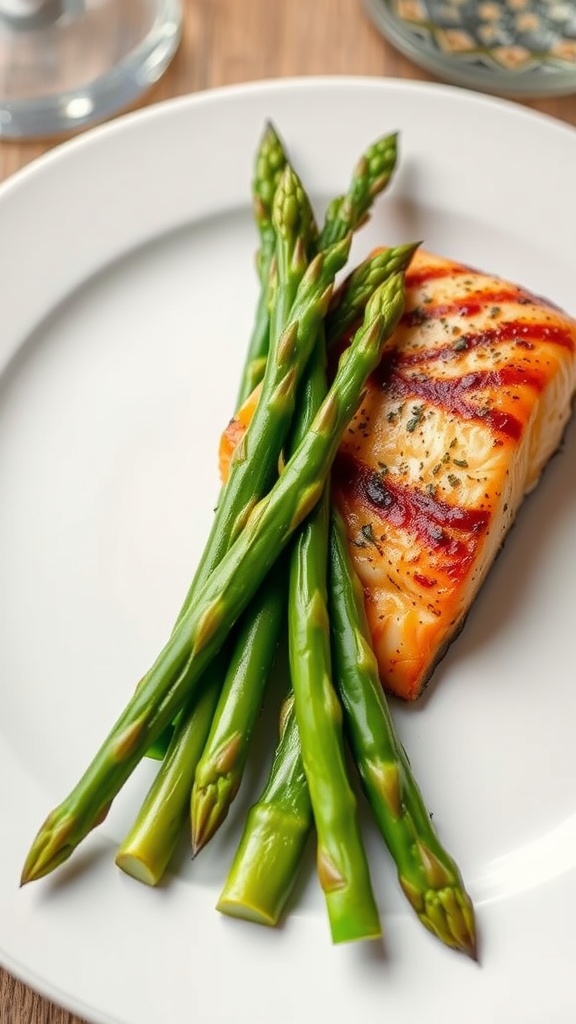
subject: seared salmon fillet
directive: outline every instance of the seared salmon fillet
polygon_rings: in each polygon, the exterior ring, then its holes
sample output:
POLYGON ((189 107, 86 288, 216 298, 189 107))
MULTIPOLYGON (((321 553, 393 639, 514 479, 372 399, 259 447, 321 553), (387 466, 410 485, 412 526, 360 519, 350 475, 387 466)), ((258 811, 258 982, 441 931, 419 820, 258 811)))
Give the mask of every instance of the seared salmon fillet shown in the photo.
MULTIPOLYGON (((462 623, 527 492, 535 486, 546 463, 559 444, 569 418, 576 384, 576 322, 551 304, 510 283, 420 250, 408 269, 406 311, 366 389, 365 397, 343 440, 332 473, 333 498, 346 520, 352 558, 363 586, 368 620, 384 688, 407 701, 416 699, 462 623)), ((221 446, 221 466, 249 420, 253 396, 228 427, 221 446)))

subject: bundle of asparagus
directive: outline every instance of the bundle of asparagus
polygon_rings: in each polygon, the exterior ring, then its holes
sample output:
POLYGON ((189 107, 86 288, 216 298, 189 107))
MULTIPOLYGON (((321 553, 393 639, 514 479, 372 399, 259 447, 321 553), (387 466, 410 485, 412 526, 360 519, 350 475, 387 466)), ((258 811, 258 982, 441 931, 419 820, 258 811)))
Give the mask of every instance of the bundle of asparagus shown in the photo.
POLYGON ((238 790, 287 617, 291 689, 283 705, 278 744, 267 785, 252 809, 218 904, 221 912, 275 925, 286 907, 310 833, 316 832, 318 870, 334 942, 377 937, 381 929, 357 815, 357 802, 345 755, 345 736, 376 820, 396 864, 401 887, 424 925, 449 946, 475 957, 474 913, 457 867, 437 837, 387 708, 370 645, 361 590, 350 562, 341 525, 330 501, 330 468, 346 426, 361 401, 363 389, 404 309, 404 273, 416 246, 400 246, 375 255, 355 269, 336 291, 334 281, 347 262, 353 233, 366 220, 374 200, 388 184, 396 164, 396 136, 386 136, 371 146, 357 163, 348 191, 329 205, 322 230, 318 230, 309 199, 272 125, 267 126, 258 149, 253 189, 255 218, 260 237, 257 265, 261 294, 238 395, 238 406, 258 387, 258 399, 251 423, 234 452, 205 549, 170 638, 72 792, 49 816, 33 842, 22 873, 22 883, 44 876, 66 860, 89 831, 104 820, 110 804, 142 757, 153 749, 164 759, 138 818, 117 853, 116 864, 142 882, 156 885, 165 871, 188 818, 194 854, 208 842, 224 820, 238 790), (353 334, 328 388, 325 365, 327 346, 338 347, 353 334))

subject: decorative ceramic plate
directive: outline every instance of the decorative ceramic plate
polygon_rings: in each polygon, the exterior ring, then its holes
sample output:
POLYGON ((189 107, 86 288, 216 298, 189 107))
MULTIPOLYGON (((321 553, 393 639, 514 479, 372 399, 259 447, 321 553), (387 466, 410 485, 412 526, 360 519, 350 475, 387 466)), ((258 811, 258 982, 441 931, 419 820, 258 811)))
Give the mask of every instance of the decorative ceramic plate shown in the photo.
POLYGON ((515 96, 559 95, 576 92, 576 6, 572 0, 365 0, 366 9, 378 28, 397 48, 423 67, 448 81, 478 89, 515 96))

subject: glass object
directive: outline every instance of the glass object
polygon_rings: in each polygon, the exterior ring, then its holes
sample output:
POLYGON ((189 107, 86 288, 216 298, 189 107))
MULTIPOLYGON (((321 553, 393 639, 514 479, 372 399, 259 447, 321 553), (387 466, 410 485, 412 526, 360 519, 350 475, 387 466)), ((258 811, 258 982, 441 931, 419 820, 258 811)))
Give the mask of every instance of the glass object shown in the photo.
POLYGON ((0 138, 45 138, 69 133, 104 119, 132 105, 165 71, 177 49, 181 33, 182 9, 179 0, 0 0, 0 138))
POLYGON ((375 24, 396 48, 422 67, 447 81, 477 89, 522 98, 576 93, 576 0, 365 0, 365 8, 375 24))

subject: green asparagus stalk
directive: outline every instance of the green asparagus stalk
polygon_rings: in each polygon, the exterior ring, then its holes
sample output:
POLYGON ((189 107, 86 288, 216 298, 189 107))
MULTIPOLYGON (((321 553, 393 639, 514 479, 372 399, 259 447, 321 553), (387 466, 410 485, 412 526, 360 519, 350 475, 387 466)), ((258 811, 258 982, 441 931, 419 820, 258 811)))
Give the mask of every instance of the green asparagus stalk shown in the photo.
POLYGON ((326 213, 324 225, 318 240, 318 249, 321 250, 331 245, 351 229, 356 230, 365 222, 375 198, 386 188, 396 167, 397 157, 397 134, 392 134, 381 138, 371 145, 360 158, 354 169, 349 189, 344 195, 336 198, 330 203, 326 213))
MULTIPOLYGON (((195 599, 196 592, 226 551, 252 507, 273 482, 282 445, 289 428, 295 397, 295 384, 304 367, 314 342, 317 328, 325 314, 336 274, 346 260, 350 245, 348 237, 328 250, 310 268, 308 255, 316 229, 310 204, 298 177, 286 163, 271 199, 272 182, 265 183, 260 170, 260 213, 265 216, 263 195, 271 205, 270 223, 262 224, 268 247, 270 231, 275 239, 275 267, 270 286, 273 319, 271 340, 272 348, 264 379, 262 398, 246 439, 249 455, 234 460, 228 481, 221 494, 211 532, 175 627, 195 599), (290 315, 292 319, 286 331, 282 332, 290 315)), ((275 614, 269 619, 263 608, 255 629, 248 628, 251 642, 256 643, 259 630, 264 631, 260 639, 260 649, 267 647, 272 655, 275 647, 275 638, 269 630, 275 614)), ((161 758, 170 739, 173 724, 169 724, 148 752, 161 758)), ((146 858, 145 823, 137 821, 142 860, 146 858)), ((151 856, 157 857, 158 837, 154 834, 153 821, 148 817, 148 824, 153 826, 150 841, 151 856)), ((226 795, 223 791, 221 805, 212 815, 215 823, 219 813, 222 821, 228 812, 224 804, 226 795)), ((207 798, 202 820, 206 823, 209 802, 207 798)), ((241 763, 241 747, 237 763, 241 763)), ((248 734, 242 743, 248 744, 248 734)))
MULTIPOLYGON (((272 221, 272 210, 275 193, 288 160, 283 144, 273 125, 268 121, 257 152, 252 190, 254 217, 260 235, 260 244, 257 254, 257 266, 261 287, 254 328, 249 346, 237 401, 237 408, 242 404, 262 378, 268 351, 269 329, 269 310, 268 281, 275 248, 275 233, 272 221)), ((361 157, 354 169, 347 193, 333 200, 328 208, 322 232, 316 243, 316 251, 322 251, 362 226, 376 197, 387 187, 397 163, 397 134, 390 134, 375 141, 361 157)), ((372 290, 380 283, 374 279, 372 290)))
POLYGON ((162 764, 140 811, 116 858, 117 865, 140 880, 157 885, 168 865, 178 841, 178 831, 189 818, 193 852, 195 856, 225 819, 239 787, 248 753, 253 730, 273 663, 285 611, 285 594, 277 579, 275 566, 241 619, 230 651, 228 645, 218 654, 206 671, 206 692, 213 694, 212 719, 204 726, 197 724, 193 705, 191 712, 186 709, 176 718, 176 729, 171 725, 165 729, 152 749, 157 748, 162 764), (196 769, 200 772, 201 786, 195 786, 196 769))
POLYGON ((193 783, 195 770, 207 738, 219 695, 219 682, 223 669, 218 669, 193 704, 178 720, 161 767, 149 791, 136 821, 118 849, 115 862, 123 871, 140 881, 152 886, 157 885, 163 876, 181 836, 187 817, 190 790, 193 783))
MULTIPOLYGON (((260 399, 253 418, 231 462, 228 481, 223 489, 206 547, 198 565, 195 579, 204 580, 219 562, 230 543, 242 530, 256 502, 270 487, 277 473, 278 460, 290 425, 295 405, 297 384, 312 350, 319 327, 327 310, 336 274, 346 261, 351 239, 347 238, 315 258, 304 275, 298 288, 288 324, 277 344, 270 351, 260 399)), ((192 583, 192 594, 197 583, 192 583)))
MULTIPOLYGON (((332 939, 336 943, 381 937, 381 929, 358 819, 356 800, 348 778, 344 750, 341 707, 331 679, 330 633, 327 606, 327 563, 330 514, 330 490, 326 482, 320 501, 298 530, 290 556, 288 629, 290 669, 304 771, 309 791, 317 835, 316 859, 319 882, 324 892, 332 939)), ((305 376, 300 411, 291 442, 296 446, 305 435, 326 394, 325 338, 322 330, 305 376)), ((337 218, 333 224, 337 230, 341 223, 337 218)))
POLYGON ((342 712, 331 678, 330 642, 326 587, 327 539, 330 510, 329 491, 326 486, 321 500, 301 528, 291 560, 289 614, 289 642, 291 675, 305 774, 309 789, 317 835, 317 874, 325 896, 333 942, 375 938, 381 935, 379 916, 372 890, 368 865, 359 826, 356 800, 349 781, 345 761, 342 727, 342 712))
POLYGON ((217 909, 225 914, 273 927, 279 922, 291 894, 313 824, 312 810, 302 761, 299 737, 294 710, 294 700, 291 694, 284 703, 281 716, 280 737, 267 783, 259 799, 250 809, 242 836, 217 904, 217 909))
POLYGON ((381 832, 397 866, 400 885, 422 923, 446 945, 476 958, 476 942, 473 907, 456 864, 440 843, 403 748, 397 736, 379 678, 376 660, 371 647, 362 591, 349 554, 344 524, 339 514, 333 509, 330 554, 330 610, 335 668, 351 746, 363 785, 381 832))
MULTIPOLYGON (((341 708, 332 681, 326 578, 330 513, 330 492, 327 482, 319 502, 298 531, 291 554, 289 596, 289 650, 291 675, 304 770, 309 790, 317 836, 317 867, 319 880, 325 895, 332 938, 336 942, 375 938, 381 935, 380 921, 372 889, 368 864, 359 827, 356 800, 348 778, 344 750, 341 708)), ((322 330, 304 381, 302 402, 293 440, 296 445, 305 434, 326 393, 325 356, 325 338, 322 330)))
POLYGON ((272 223, 276 241, 268 283, 269 298, 270 332, 268 358, 287 323, 299 284, 310 261, 317 232, 314 216, 308 196, 300 180, 291 165, 287 163, 280 178, 274 198, 272 212, 272 223))
MULTIPOLYGON (((231 801, 237 790, 245 762, 251 731, 249 721, 243 718, 245 708, 258 708, 260 700, 260 691, 254 693, 252 705, 247 699, 245 680, 239 679, 235 682, 231 671, 219 705, 226 706, 226 728, 223 734, 215 727, 209 745, 198 766, 192 800, 192 840, 195 853, 205 844, 225 818, 231 801), (219 750, 229 750, 229 738, 234 737, 235 769, 231 776, 227 757, 223 759, 219 750), (238 708, 234 705, 238 694, 238 708)), ((330 205, 321 245, 328 248, 342 241, 363 222, 370 206, 377 194, 388 182, 396 158, 396 137, 392 136, 372 146, 357 164, 347 194, 330 205)), ((266 609, 262 607, 251 626, 245 625, 246 640, 257 648, 274 648, 276 638, 267 621, 266 609)), ((367 287, 370 281, 373 292, 378 282, 375 269, 371 275, 359 273, 349 287, 348 307, 353 305, 355 296, 361 288, 364 307, 368 298, 367 287)), ((290 276, 290 253, 285 244, 277 252, 277 276, 286 281, 290 276)), ((395 269, 403 269, 401 258, 381 260, 381 281, 395 269)), ((275 315, 278 319, 273 332, 277 334, 284 314, 281 303, 275 302, 275 315)), ((239 641, 241 665, 247 661, 247 649, 243 632, 239 641)), ((307 202, 299 193, 296 208, 303 204, 306 211, 305 218, 308 225, 307 202)), ((314 412, 325 392, 325 385, 315 399, 314 412)), ((270 602, 279 604, 278 596, 270 591, 270 602)), ((307 233, 311 243, 313 233, 312 229, 307 233)), ((358 313, 359 303, 357 298, 354 312, 358 313)), ((285 187, 283 178, 278 188, 285 187)), ((276 586, 282 586, 279 577, 276 586)))
MULTIPOLYGON (((283 439, 288 429, 293 401, 286 393, 286 381, 291 386, 290 373, 297 374, 301 372, 314 338, 314 316, 319 323, 335 274, 347 257, 350 242, 345 240, 338 251, 332 246, 319 270, 319 281, 311 280, 318 301, 313 305, 303 279, 309 260, 309 252, 316 230, 310 203, 298 178, 288 164, 279 139, 269 125, 259 152, 253 187, 256 215, 262 242, 258 257, 263 294, 272 311, 272 353, 265 376, 262 399, 251 436, 254 449, 252 467, 244 460, 232 468, 228 485, 223 489, 210 536, 182 609, 180 617, 194 600, 195 593, 229 545, 237 528, 235 517, 244 515, 272 482, 283 439), (293 313, 307 325, 303 335, 305 344, 297 345, 301 337, 298 332, 282 347, 283 333, 292 307, 298 297, 293 313)), ((192 835, 197 851, 224 818, 240 780, 238 775, 233 786, 227 787, 222 779, 220 805, 215 798, 218 788, 215 783, 205 795, 202 805, 198 794, 193 821, 192 835)), ((277 618, 272 595, 270 615, 261 607, 254 623, 247 622, 241 633, 240 644, 248 637, 255 648, 255 659, 261 658, 264 649, 273 657, 276 642, 270 628, 277 618)), ((159 841, 152 816, 141 815, 134 825, 139 837, 141 862, 147 859, 146 823, 151 832, 149 839, 150 856, 157 860, 159 841)), ((161 758, 170 739, 172 727, 170 723, 148 753, 161 758)), ((238 769, 242 766, 250 735, 249 731, 236 742, 238 769)), ((238 657, 232 656, 233 671, 246 666, 244 648, 240 645, 238 657)), ((161 768, 157 786, 162 789, 171 767, 161 768)), ((249 349, 246 372, 256 343, 253 336, 249 349)), ((235 694, 244 686, 241 674, 236 682, 235 694)), ((256 678, 256 661, 249 664, 251 674, 256 678)), ((227 693, 234 686, 229 673, 226 689, 227 693)), ((257 320, 261 325, 264 314, 260 310, 257 320)), ((259 698, 254 694, 254 709, 259 698)))
MULTIPOLYGON (((317 833, 317 864, 320 883, 324 891, 333 941, 338 942, 378 937, 382 933, 358 820, 356 800, 348 778, 344 751, 341 708, 331 680, 330 638, 326 584, 330 497, 329 487, 325 485, 323 494, 317 506, 300 528, 291 557, 289 616, 289 641, 291 673, 304 770, 309 791, 317 833)), ((296 444, 306 431, 326 392, 324 335, 322 331, 316 352, 309 365, 304 387, 304 399, 295 437, 296 444)), ((343 228, 347 216, 360 220, 366 190, 360 186, 356 194, 333 205, 324 230, 321 240, 343 228)), ((402 253, 404 268, 413 253, 402 253)), ((362 186, 367 181, 363 175, 357 175, 362 186)))
MULTIPOLYGON (((287 154, 283 143, 272 121, 267 121, 256 154, 252 184, 252 203, 254 219, 259 235, 259 247, 256 254, 256 265, 259 279, 263 289, 268 285, 269 268, 273 258, 276 244, 276 234, 273 222, 273 210, 277 189, 288 162, 287 154)), ((262 354, 266 355, 268 346, 267 342, 262 354)))
POLYGON ((231 661, 205 746, 196 768, 190 801, 191 809, 191 837, 194 856, 207 843, 225 819, 240 785, 255 724, 262 706, 266 684, 270 676, 286 609, 286 594, 282 582, 285 577, 282 559, 272 570, 241 619, 231 661))
POLYGON ((252 189, 254 218, 259 234, 259 247, 255 257, 260 285, 260 290, 255 319, 242 374, 237 400, 237 407, 241 406, 263 375, 269 344, 269 304, 268 285, 276 241, 276 235, 272 220, 272 211, 275 194, 282 174, 287 164, 287 156, 281 140, 272 124, 267 122, 256 155, 252 189))
POLYGON ((194 601, 196 592, 210 574, 242 527, 253 506, 270 487, 277 473, 277 462, 290 425, 295 398, 296 387, 313 347, 318 327, 327 311, 336 275, 346 262, 350 246, 349 236, 325 251, 310 264, 308 255, 315 232, 313 213, 301 183, 290 166, 286 164, 275 192, 272 210, 272 223, 277 242, 271 301, 274 314, 270 353, 263 382, 261 399, 251 424, 231 464, 228 481, 221 493, 210 534, 176 624, 194 601))
POLYGON ((367 377, 378 364, 383 345, 402 313, 404 302, 404 275, 395 275, 378 290, 367 305, 365 319, 345 357, 341 360, 335 380, 311 427, 270 492, 255 505, 241 533, 201 588, 141 685, 137 688, 88 768, 67 798, 50 814, 33 843, 23 869, 22 884, 43 876, 65 861, 89 831, 103 821, 111 802, 153 741, 193 694, 204 672, 283 549, 319 499, 343 433, 361 399, 367 377))
MULTIPOLYGON (((281 140, 272 124, 268 121, 257 150, 252 186, 253 210, 260 241, 256 257, 256 262, 260 284, 260 291, 255 320, 244 364, 237 403, 238 408, 264 375, 269 344, 270 277, 277 239, 277 232, 274 221, 277 216, 284 227, 289 218, 294 229, 284 233, 285 258, 290 264, 290 256, 296 248, 301 264, 290 268, 288 290, 284 296, 283 311, 290 302, 307 262, 305 254, 316 231, 310 204, 296 178, 291 178, 291 184, 298 201, 303 200, 300 218, 290 196, 283 195, 274 207, 275 197, 287 164, 287 157, 281 140), (298 226, 302 227, 302 236, 298 235, 298 226)), ((160 761, 164 757, 173 732, 174 724, 170 723, 149 750, 147 755, 160 761)), ((195 586, 201 581, 201 573, 197 572, 194 581, 187 594, 179 617, 193 600, 195 586)), ((278 274, 273 277, 278 289, 278 274)), ((155 848, 156 837, 151 840, 155 848)), ((142 843, 145 836, 141 833, 142 843)))
MULTIPOLYGON (((282 856, 282 852, 285 846, 293 851, 292 838, 294 822, 290 815, 277 814, 273 805, 275 801, 263 796, 249 819, 219 905, 219 909, 250 920, 260 920, 265 923, 276 923, 293 886, 298 868, 298 858, 282 856), (270 883, 263 886, 260 894, 260 879, 267 874, 261 865, 268 862, 268 856, 275 869, 273 888, 270 883), (270 893, 285 894, 285 899, 277 903, 270 893), (253 912, 256 905, 259 913, 253 912)), ((416 245, 398 246, 368 259, 343 283, 342 314, 338 322, 338 330, 345 334, 364 312, 367 301, 375 289, 394 272, 405 270, 409 264, 416 245)), ((316 358, 311 359, 301 390, 299 405, 299 429, 303 434, 321 398, 325 384, 320 346, 316 358)), ((289 744, 279 746, 272 771, 282 777, 285 770, 290 776, 290 799, 298 798, 309 803, 308 785, 303 770, 294 776, 289 772, 292 761, 301 757, 298 731, 294 720, 289 744), (288 762, 285 768, 282 760, 285 755, 288 762)), ((334 333, 331 340, 335 346, 339 339, 334 333)), ((304 849, 304 839, 300 848, 304 849)))
MULTIPOLYGON (((273 128, 269 123, 262 141, 262 150, 257 159, 254 189, 254 210, 261 237, 261 245, 258 256, 258 267, 262 286, 256 320, 258 326, 251 342, 238 398, 237 408, 243 403, 262 379, 267 356, 269 299, 266 284, 272 259, 274 233, 271 224, 271 201, 279 179, 275 176, 286 167, 287 159, 281 143, 273 128)), ((315 243, 316 252, 323 251, 357 230, 366 222, 372 205, 377 197, 389 184, 397 163, 398 137, 395 133, 377 139, 362 155, 355 166, 347 192, 331 201, 327 209, 323 228, 315 243)), ((334 328, 327 326, 327 341, 329 345, 335 330, 341 335, 344 321, 350 327, 361 317, 368 298, 388 274, 386 254, 370 258, 356 270, 335 295, 343 306, 341 314, 333 316, 334 328)), ((310 242, 314 242, 312 230, 310 242)))
MULTIPOLYGON (((257 263, 261 284, 261 294, 254 331, 250 342, 241 384, 241 392, 246 388, 260 356, 268 348, 270 291, 274 292, 276 334, 280 335, 308 263, 308 251, 316 231, 310 203, 296 175, 288 167, 283 145, 272 126, 268 123, 258 150, 253 185, 253 202, 260 239, 257 263), (271 267, 275 251, 278 265, 273 276, 273 288, 270 284, 271 267)), ((195 592, 231 540, 222 524, 227 507, 229 526, 232 519, 235 498, 228 493, 219 502, 220 518, 213 526, 220 538, 220 547, 216 551, 208 544, 176 622, 176 626, 194 599, 195 592)), ((144 866, 149 855, 152 862, 158 863, 161 839, 152 815, 144 808, 133 827, 138 836, 140 861, 144 866)), ((174 723, 169 723, 147 752, 148 756, 163 760, 174 730, 174 723)), ((173 774, 173 762, 179 759, 174 752, 171 763, 161 768, 153 789, 163 791, 173 774)), ((251 500, 257 500, 266 489, 260 480, 260 491, 256 490, 257 481, 254 476, 246 482, 254 487, 251 500)), ((226 672, 225 660, 222 656, 219 660, 221 689, 226 672)), ((187 741, 188 731, 182 728, 179 732, 181 744, 187 741)), ((271 653, 276 648, 273 636, 269 633, 267 637, 271 653)), ((218 686, 213 669, 208 687, 218 686)), ((264 419, 272 410, 268 404, 261 411, 264 419)), ((262 629, 269 625, 265 612, 262 613, 262 629)), ((172 834, 166 833, 166 844, 172 843, 172 834)), ((183 806, 180 817, 186 813, 183 806)))
POLYGON ((349 332, 354 328, 363 317, 366 304, 376 288, 388 278, 391 274, 407 268, 420 243, 416 242, 383 249, 371 254, 350 273, 334 293, 325 323, 326 343, 329 348, 337 347, 345 341, 349 332))
MULTIPOLYGON (((285 164, 274 191, 270 215, 271 221, 262 224, 268 252, 271 231, 276 242, 276 268, 271 285, 266 290, 266 304, 273 303, 275 334, 272 340, 272 356, 266 363, 261 401, 245 443, 253 448, 254 461, 248 466, 244 457, 234 460, 228 484, 221 493, 210 534, 179 615, 183 615, 194 600, 195 592, 221 558, 252 507, 273 482, 277 461, 289 426, 294 400, 292 394, 294 380, 302 371, 315 338, 315 328, 325 314, 336 274, 346 261, 350 245, 349 239, 332 248, 305 274, 309 261, 308 254, 316 231, 311 207, 300 181, 289 165, 285 164), (293 305, 291 329, 282 333, 293 305)), ((150 756, 162 758, 172 733, 172 723, 168 723, 164 732, 149 749, 150 756)), ((269 199, 275 181, 264 182, 263 177, 259 183, 261 216, 265 218, 264 195, 269 199)), ((282 163, 279 153, 274 158, 268 156, 267 163, 282 163)))

